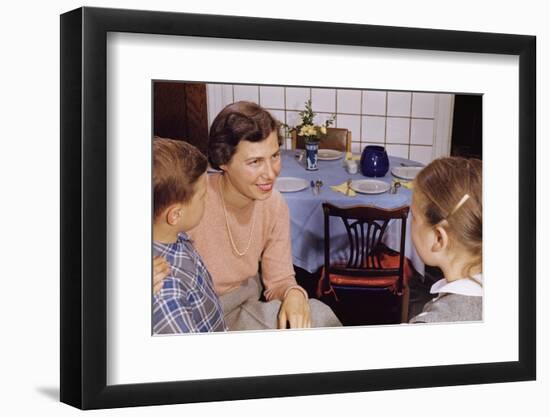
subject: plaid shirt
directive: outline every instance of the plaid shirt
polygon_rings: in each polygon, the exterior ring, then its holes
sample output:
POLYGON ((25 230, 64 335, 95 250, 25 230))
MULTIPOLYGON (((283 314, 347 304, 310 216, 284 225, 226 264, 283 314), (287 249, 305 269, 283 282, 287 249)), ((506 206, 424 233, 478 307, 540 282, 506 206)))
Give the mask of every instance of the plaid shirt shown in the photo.
POLYGON ((153 241, 153 251, 155 256, 163 256, 171 266, 170 274, 164 279, 162 288, 158 293, 153 295, 153 334, 180 333, 223 331, 227 330, 218 296, 214 292, 211 276, 185 233, 179 233, 176 243, 168 244, 153 241))

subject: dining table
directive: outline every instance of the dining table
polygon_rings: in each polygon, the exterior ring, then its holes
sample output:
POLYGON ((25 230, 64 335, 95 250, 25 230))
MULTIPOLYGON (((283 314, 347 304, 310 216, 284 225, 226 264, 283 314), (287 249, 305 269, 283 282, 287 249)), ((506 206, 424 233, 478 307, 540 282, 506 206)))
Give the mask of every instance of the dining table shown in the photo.
MULTIPOLYGON (((311 273, 318 271, 324 264, 324 216, 322 204, 326 202, 341 207, 369 205, 388 209, 411 205, 412 190, 404 186, 397 188, 395 194, 388 191, 373 194, 357 193, 353 196, 334 190, 330 187, 345 184, 350 179, 352 181, 370 179, 361 173, 359 162, 357 172, 351 175, 345 168, 345 153, 327 160, 318 159, 318 169, 314 171, 307 171, 305 163, 300 150, 283 150, 281 154, 282 169, 277 181, 286 182, 288 178, 305 180, 306 187, 287 188, 274 186, 280 190, 288 205, 290 216, 293 264, 311 273), (315 186, 322 183, 320 187, 315 186)), ((349 245, 346 230, 342 221, 337 218, 331 218, 331 260, 347 259, 349 245)), ((413 245, 410 232, 411 216, 409 211, 406 225, 405 256, 410 259, 415 270, 423 276, 425 268, 413 245)), ((389 155, 389 171, 382 177, 375 178, 390 185, 396 180, 407 184, 406 180, 395 178, 392 174, 393 167, 410 166, 422 166, 418 162, 389 155)), ((400 221, 392 220, 389 224, 382 241, 388 248, 399 251, 401 234, 400 221)))

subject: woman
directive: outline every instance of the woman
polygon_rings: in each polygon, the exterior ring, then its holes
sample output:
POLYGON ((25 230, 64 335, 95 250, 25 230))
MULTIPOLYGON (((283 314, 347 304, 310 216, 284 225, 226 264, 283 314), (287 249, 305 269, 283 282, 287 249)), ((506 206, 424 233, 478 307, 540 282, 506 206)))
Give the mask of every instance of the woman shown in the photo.
POLYGON ((296 283, 291 254, 289 211, 286 203, 279 192, 273 190, 274 183, 281 170, 279 123, 265 110, 257 104, 249 102, 236 102, 223 109, 212 123, 208 147, 210 165, 222 172, 209 175, 205 215, 198 226, 188 232, 212 276, 216 292, 220 297, 229 330, 244 330, 278 328, 322 327, 341 325, 331 309, 317 300, 308 300, 306 291, 296 283), (260 301, 262 283, 265 302, 260 301))

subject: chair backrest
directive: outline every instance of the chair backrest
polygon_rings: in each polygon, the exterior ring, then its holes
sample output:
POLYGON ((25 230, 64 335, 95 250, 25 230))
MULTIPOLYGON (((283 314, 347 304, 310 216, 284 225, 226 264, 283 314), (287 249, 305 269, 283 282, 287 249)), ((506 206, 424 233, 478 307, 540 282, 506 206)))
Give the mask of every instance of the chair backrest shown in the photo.
MULTIPOLYGON (((319 146, 320 149, 332 149, 347 152, 351 151, 351 141, 352 143, 351 133, 348 129, 342 128, 327 128, 327 134, 322 136, 320 139, 319 146)), ((304 137, 297 135, 295 131, 291 132, 292 146, 293 149, 305 149, 305 144, 304 137)))
POLYGON ((333 273, 342 275, 380 277, 399 276, 398 291, 402 289, 405 255, 406 223, 409 210, 409 205, 393 209, 384 209, 376 207, 363 205, 344 208, 338 207, 328 203, 323 203, 324 219, 324 230, 325 236, 324 240, 325 252, 325 274, 333 273), (399 268, 385 267, 381 261, 381 247, 383 236, 391 220, 401 221, 401 233, 399 257, 399 268), (349 244, 349 255, 346 263, 331 263, 330 258, 331 251, 330 217, 340 218, 345 226, 349 244))

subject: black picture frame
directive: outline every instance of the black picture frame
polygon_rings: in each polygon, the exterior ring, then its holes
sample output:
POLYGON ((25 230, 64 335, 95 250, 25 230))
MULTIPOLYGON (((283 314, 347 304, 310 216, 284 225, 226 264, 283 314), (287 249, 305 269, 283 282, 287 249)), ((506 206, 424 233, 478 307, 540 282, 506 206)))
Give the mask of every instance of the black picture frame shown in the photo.
POLYGON ((531 36, 273 19, 84 7, 61 15, 61 305, 61 371, 60 375, 61 401, 82 409, 104 408, 353 392, 532 380, 536 378, 536 156, 536 38, 531 36), (519 294, 519 361, 372 370, 248 377, 107 386, 107 346, 106 339, 107 317, 106 293, 107 185, 106 38, 108 32, 120 32, 328 44, 514 55, 519 57, 519 294))

